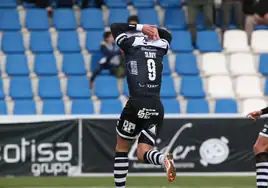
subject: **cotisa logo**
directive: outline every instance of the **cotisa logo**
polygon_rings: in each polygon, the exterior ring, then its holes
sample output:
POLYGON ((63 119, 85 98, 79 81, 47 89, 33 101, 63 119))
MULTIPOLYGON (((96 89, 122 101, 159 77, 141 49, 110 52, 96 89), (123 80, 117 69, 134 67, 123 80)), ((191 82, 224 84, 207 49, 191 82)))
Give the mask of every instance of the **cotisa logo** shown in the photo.
POLYGON ((31 162, 31 171, 34 176, 39 176, 43 174, 49 175, 48 174, 56 176, 60 173, 67 173, 71 166, 70 162, 72 158, 72 145, 67 142, 45 143, 36 143, 36 140, 29 141, 22 137, 20 144, 7 144, 1 147, 0 148, 0 161, 4 161, 6 163, 14 163, 27 162, 31 162))

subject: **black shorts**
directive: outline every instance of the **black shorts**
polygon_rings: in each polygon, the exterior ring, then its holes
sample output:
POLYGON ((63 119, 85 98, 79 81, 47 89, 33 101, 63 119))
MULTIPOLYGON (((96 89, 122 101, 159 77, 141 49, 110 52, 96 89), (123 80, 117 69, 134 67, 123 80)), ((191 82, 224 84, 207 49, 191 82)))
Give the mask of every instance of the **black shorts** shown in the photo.
POLYGON ((160 128, 162 127, 164 115, 164 109, 160 99, 154 98, 130 98, 127 103, 118 121, 116 129, 118 135, 123 138, 127 140, 131 140, 135 139, 139 136, 139 143, 145 143, 151 145, 155 145, 155 141, 158 135, 160 128))

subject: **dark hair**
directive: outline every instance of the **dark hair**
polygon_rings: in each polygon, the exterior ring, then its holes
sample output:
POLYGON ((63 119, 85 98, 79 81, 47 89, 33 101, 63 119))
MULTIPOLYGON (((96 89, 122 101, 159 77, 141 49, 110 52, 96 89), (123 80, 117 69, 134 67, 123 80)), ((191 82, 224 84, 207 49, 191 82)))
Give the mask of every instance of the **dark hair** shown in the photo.
POLYGON ((131 21, 135 21, 135 22, 139 23, 139 19, 138 16, 134 15, 130 16, 129 16, 127 21, 128 21, 129 24, 131 21))
POLYGON ((104 31, 103 38, 106 39, 107 38, 112 34, 111 31, 106 31, 105 33, 104 31))

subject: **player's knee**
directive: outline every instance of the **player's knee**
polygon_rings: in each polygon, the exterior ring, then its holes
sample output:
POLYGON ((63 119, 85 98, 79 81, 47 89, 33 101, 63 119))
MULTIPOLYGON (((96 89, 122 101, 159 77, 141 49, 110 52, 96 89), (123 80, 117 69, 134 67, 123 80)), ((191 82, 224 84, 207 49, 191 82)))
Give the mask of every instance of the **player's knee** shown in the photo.
POLYGON ((129 148, 129 142, 126 140, 125 140, 122 138, 118 136, 117 137, 116 152, 128 152, 129 148))

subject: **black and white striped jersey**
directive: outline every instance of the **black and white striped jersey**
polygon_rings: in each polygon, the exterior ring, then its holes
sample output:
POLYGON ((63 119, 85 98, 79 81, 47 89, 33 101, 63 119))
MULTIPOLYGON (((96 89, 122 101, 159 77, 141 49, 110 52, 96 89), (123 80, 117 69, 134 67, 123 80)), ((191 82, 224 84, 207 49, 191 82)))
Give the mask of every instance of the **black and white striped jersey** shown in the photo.
POLYGON ((127 32, 135 31, 139 30, 139 25, 131 25, 123 23, 115 23, 111 25, 111 30, 114 37, 118 46, 124 51, 125 55, 125 62, 127 71, 127 78, 128 86, 130 93, 130 97, 159 97, 160 95, 162 77, 163 63, 163 58, 166 54, 169 48, 171 40, 171 34, 165 30, 161 29, 158 29, 159 35, 161 39, 156 41, 148 40, 147 36, 140 34, 135 35, 132 32, 131 37, 127 32))

